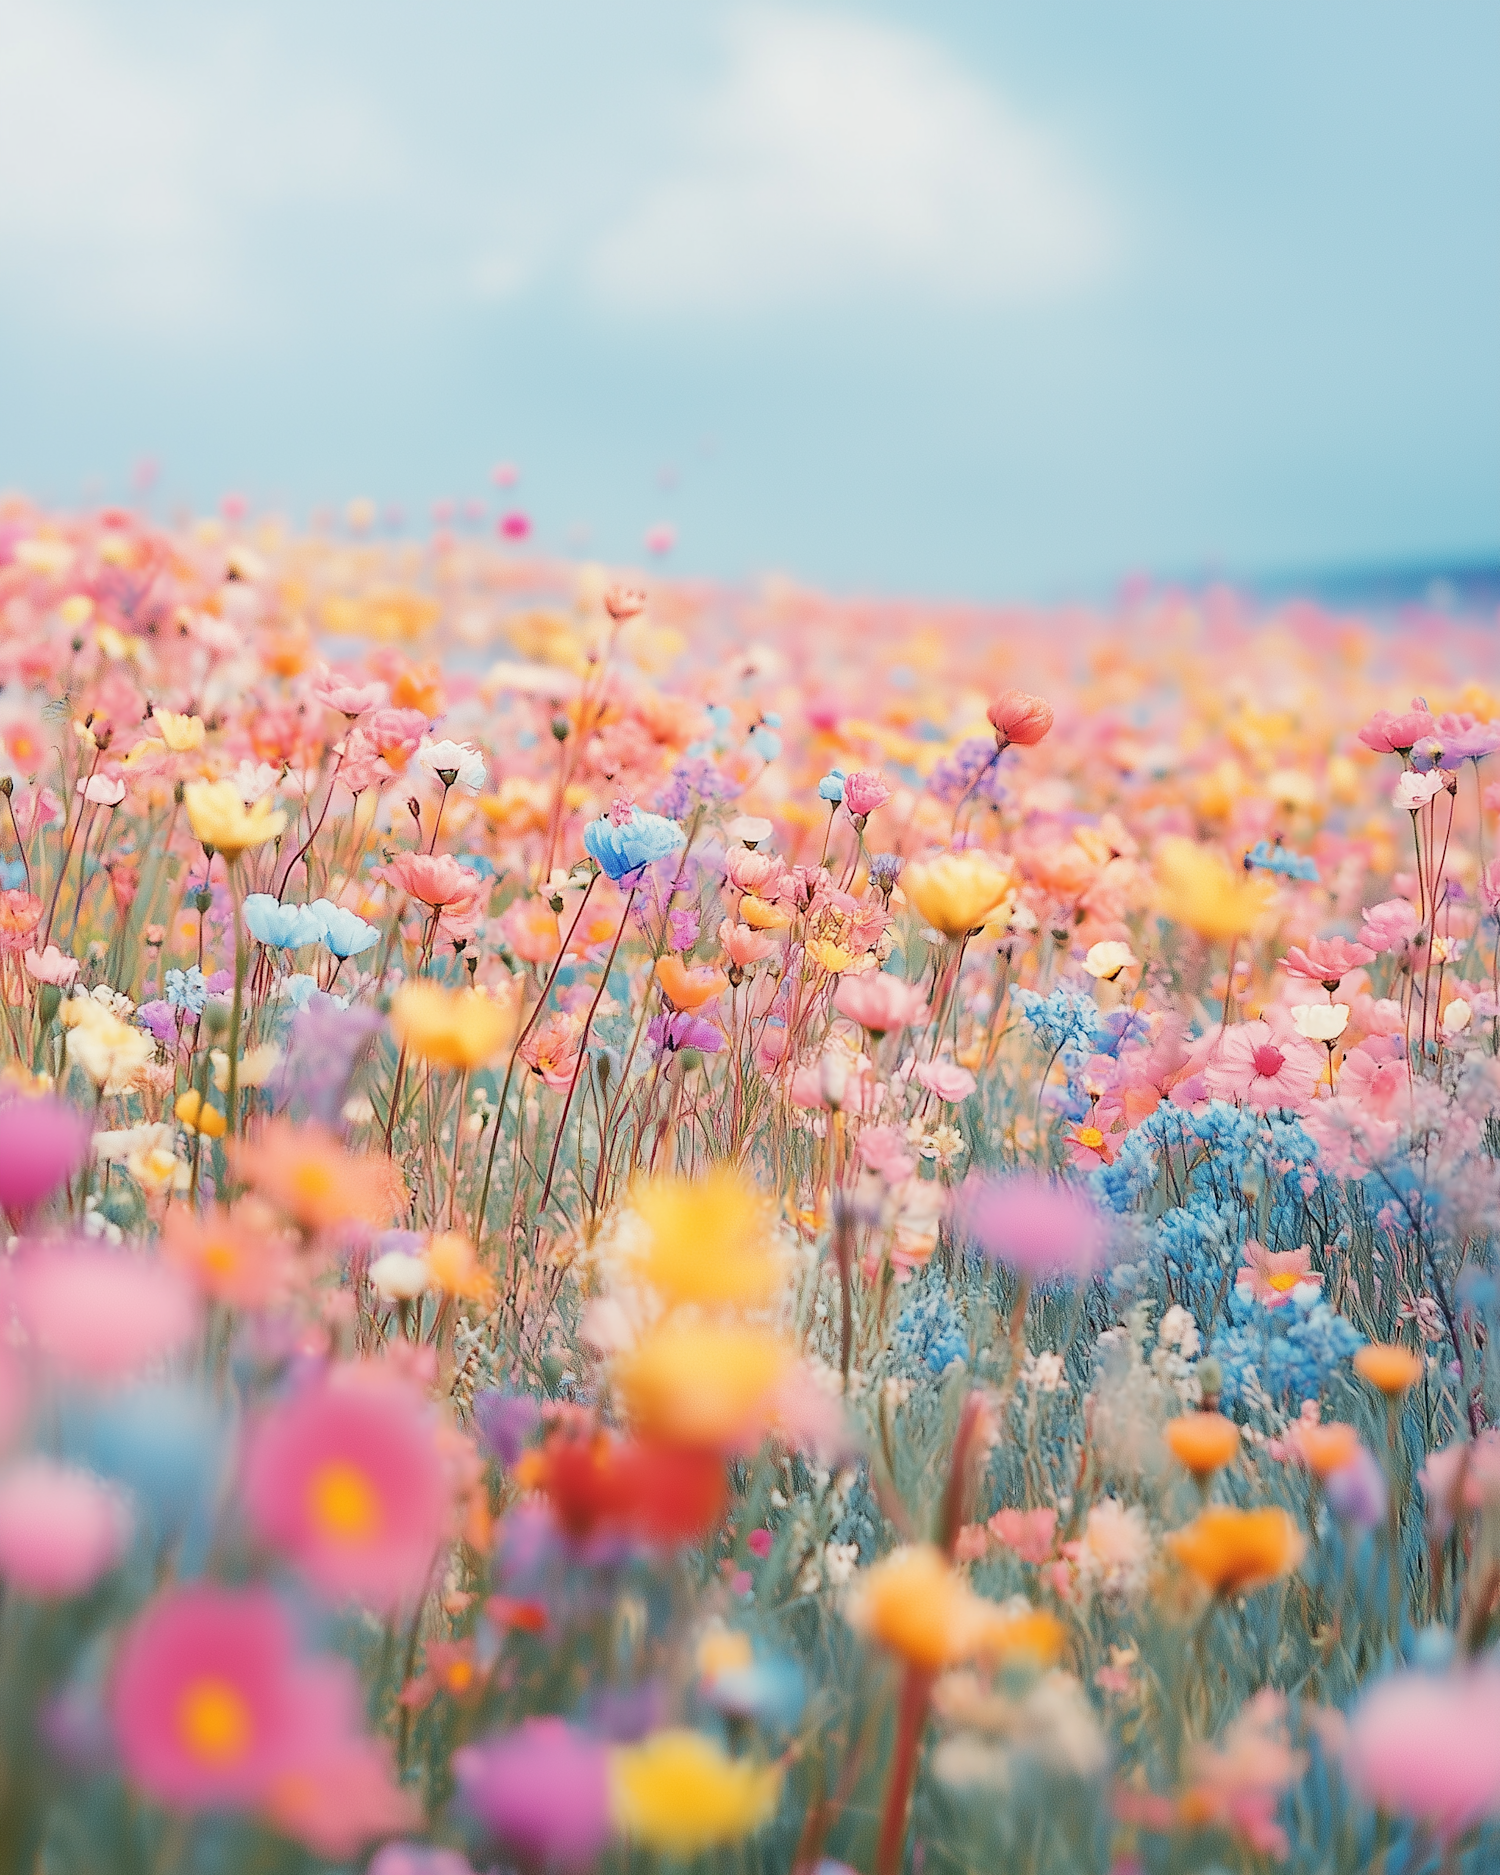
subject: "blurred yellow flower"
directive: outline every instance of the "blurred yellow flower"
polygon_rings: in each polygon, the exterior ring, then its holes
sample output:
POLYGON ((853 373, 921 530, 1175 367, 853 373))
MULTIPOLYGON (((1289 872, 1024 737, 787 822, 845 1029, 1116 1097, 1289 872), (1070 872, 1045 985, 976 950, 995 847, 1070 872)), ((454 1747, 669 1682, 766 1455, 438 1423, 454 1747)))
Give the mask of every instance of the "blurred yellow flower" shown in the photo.
POLYGON ((613 1750, 610 1762, 611 1805, 617 1828, 641 1844, 685 1858, 715 1846, 735 1842, 770 1819, 780 1798, 781 1769, 733 1759, 703 1734, 675 1727, 648 1736, 638 1744, 613 1750))
POLYGON ((1201 1478, 1232 1462, 1238 1454, 1240 1439, 1238 1426, 1218 1412, 1191 1412, 1169 1420, 1164 1429, 1164 1438, 1173 1455, 1188 1471, 1201 1478))
POLYGON ((198 1089, 190 1088, 177 1098, 174 1108, 175 1117, 188 1129, 212 1138, 222 1137, 226 1133, 227 1123, 224 1113, 203 1098, 198 1089))
POLYGON ((147 1032, 123 1021, 89 997, 73 997, 63 1001, 58 1016, 67 1030, 66 1055, 69 1064, 80 1066, 106 1097, 124 1092, 155 1057, 155 1045, 147 1032))
POLYGON ((1359 1349, 1353 1357, 1353 1368, 1366 1382, 1390 1397, 1396 1397, 1406 1392, 1423 1375, 1422 1359, 1402 1345, 1371 1343, 1359 1349))
POLYGON ((200 716, 181 714, 157 707, 152 713, 157 730, 166 747, 176 753, 190 752, 203 746, 205 739, 205 724, 200 716))
POLYGON ((447 1232, 434 1235, 427 1246, 424 1259, 433 1284, 446 1294, 463 1300, 486 1301, 493 1295, 494 1286, 492 1278, 479 1263, 473 1245, 461 1233, 447 1232))
POLYGON ((724 1165, 695 1180, 674 1176, 655 1179, 639 1188, 632 1203, 644 1229, 634 1260, 641 1278, 670 1301, 756 1306, 769 1302, 775 1292, 780 1271, 771 1240, 772 1214, 765 1198, 742 1174, 724 1165))
POLYGON ((416 1057, 445 1067, 469 1070, 487 1064, 514 1034, 514 1013, 510 1006, 496 1001, 477 989, 451 990, 433 982, 414 980, 401 985, 391 1002, 391 1025, 398 1040, 416 1057))
POLYGON ((215 782, 201 781, 188 784, 184 791, 184 802, 195 838, 233 860, 246 850, 278 838, 286 826, 286 813, 272 808, 270 795, 263 797, 247 810, 233 782, 226 780, 215 782))
POLYGON ((1157 874, 1160 887, 1160 909, 1169 919, 1187 926, 1209 940, 1227 940, 1250 935, 1267 915, 1274 889, 1269 881, 1232 868, 1217 851, 1178 836, 1164 841, 1157 858, 1157 874))
POLYGON ((907 866, 901 876, 901 886, 908 901, 928 924, 950 938, 958 938, 982 926, 1011 893, 1012 877, 1010 870, 983 852, 944 853, 930 862, 916 862, 907 866))
POLYGON ((615 1378, 625 1408, 642 1432, 682 1444, 722 1448, 756 1442, 776 1388, 792 1364, 792 1349, 778 1336, 764 1329, 737 1325, 672 1321, 658 1328, 617 1360, 615 1378))
POLYGON ((1168 1534, 1164 1541, 1177 1560, 1217 1595, 1236 1595, 1266 1585, 1294 1571, 1306 1549, 1306 1540, 1288 1511, 1274 1505, 1245 1511, 1226 1506, 1209 1506, 1188 1526, 1168 1534))
POLYGON ((936 1547, 926 1544, 898 1547, 860 1578, 848 1610, 851 1622, 918 1669, 933 1671, 980 1655, 1028 1660, 1039 1666, 1051 1665, 1061 1654, 1065 1632, 1053 1616, 1039 1610, 1013 1613, 975 1594, 963 1576, 952 1567, 936 1547))

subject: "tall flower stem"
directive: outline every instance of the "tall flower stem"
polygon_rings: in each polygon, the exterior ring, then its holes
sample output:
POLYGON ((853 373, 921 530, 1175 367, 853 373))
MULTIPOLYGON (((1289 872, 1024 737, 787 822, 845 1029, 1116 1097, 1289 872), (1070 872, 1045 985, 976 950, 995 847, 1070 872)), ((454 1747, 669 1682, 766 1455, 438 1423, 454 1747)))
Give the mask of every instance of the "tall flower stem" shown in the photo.
POLYGON ((226 1103, 226 1136, 232 1138, 237 1132, 239 1051, 244 986, 248 957, 242 914, 241 892, 236 859, 226 855, 226 867, 230 888, 234 927, 235 969, 229 1031, 227 1039, 228 1061, 226 1103))

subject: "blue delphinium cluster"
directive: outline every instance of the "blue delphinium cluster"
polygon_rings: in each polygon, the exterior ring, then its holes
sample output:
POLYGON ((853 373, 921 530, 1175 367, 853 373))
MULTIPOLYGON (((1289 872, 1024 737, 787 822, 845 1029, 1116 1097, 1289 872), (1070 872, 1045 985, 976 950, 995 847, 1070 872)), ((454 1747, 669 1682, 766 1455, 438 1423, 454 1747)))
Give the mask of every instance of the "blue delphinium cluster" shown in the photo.
POLYGON ((1317 1397, 1336 1372, 1364 1343, 1364 1337, 1308 1286, 1293 1292, 1290 1301, 1271 1310, 1242 1291, 1232 1292, 1229 1302, 1230 1324, 1215 1334, 1208 1347, 1222 1370, 1221 1401, 1231 1408, 1257 1387, 1277 1406, 1293 1411, 1301 1401, 1317 1397))
POLYGON ((892 1337, 891 1349, 899 1369, 916 1376, 943 1374, 956 1361, 968 1361, 969 1342, 941 1272, 931 1273, 903 1308, 892 1337))

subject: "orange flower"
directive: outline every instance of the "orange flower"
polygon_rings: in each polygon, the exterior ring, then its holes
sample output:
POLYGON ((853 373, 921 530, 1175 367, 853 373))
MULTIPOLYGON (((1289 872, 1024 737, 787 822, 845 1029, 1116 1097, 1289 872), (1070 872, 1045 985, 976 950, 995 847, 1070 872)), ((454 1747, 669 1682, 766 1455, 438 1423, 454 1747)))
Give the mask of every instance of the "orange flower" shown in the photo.
POLYGON ((1164 1541, 1178 1561, 1217 1595, 1236 1595, 1260 1587, 1290 1573, 1299 1563, 1307 1545, 1304 1536, 1288 1512, 1274 1505, 1245 1511, 1225 1506, 1209 1506, 1189 1526, 1168 1534, 1164 1541))
POLYGON ((1180 1463, 1195 1476, 1201 1479, 1233 1461, 1239 1450, 1240 1432, 1234 1422, 1217 1412, 1196 1412, 1182 1415, 1168 1422, 1164 1431, 1166 1443, 1180 1463))
POLYGON ((163 1256, 185 1271, 205 1295, 232 1307, 260 1308, 281 1293, 290 1272, 289 1244, 277 1229, 273 1213, 253 1199, 230 1209, 218 1204, 200 1217, 175 1204, 166 1211, 162 1226, 163 1256))
POLYGON ((1292 1428, 1289 1436, 1307 1467, 1320 1478, 1325 1478, 1353 1462, 1360 1450, 1360 1439, 1352 1426, 1342 1422, 1323 1424, 1304 1422, 1292 1428))
POLYGON ((382 1156, 350 1154, 332 1132, 315 1124, 295 1124, 285 1119, 268 1122, 258 1142, 236 1141, 230 1149, 235 1175, 252 1186, 303 1230, 316 1231, 353 1219, 386 1226, 406 1205, 406 1192, 399 1170, 382 1156))
POLYGON ((1364 1380, 1389 1397, 1397 1397, 1403 1394, 1421 1378, 1424 1366, 1420 1358, 1402 1345, 1372 1343, 1358 1350, 1353 1358, 1354 1369, 1364 1380))
POLYGON ((488 1301, 493 1293, 493 1280, 478 1262, 474 1248, 467 1238, 456 1232, 436 1234, 427 1245, 425 1260, 434 1283, 448 1295, 467 1300, 488 1301))
POLYGON ((678 1011, 688 1011, 699 1008, 717 996, 727 985, 727 979, 720 971, 709 969, 689 970, 675 953, 659 958, 655 967, 655 974, 665 994, 678 1011))

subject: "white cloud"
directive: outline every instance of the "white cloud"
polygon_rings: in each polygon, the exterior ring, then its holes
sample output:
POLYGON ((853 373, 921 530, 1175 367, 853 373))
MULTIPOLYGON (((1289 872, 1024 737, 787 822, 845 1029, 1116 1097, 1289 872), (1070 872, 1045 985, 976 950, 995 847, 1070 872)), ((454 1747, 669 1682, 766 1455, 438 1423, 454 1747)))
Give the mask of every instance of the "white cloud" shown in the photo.
POLYGON ((391 177, 388 146, 369 110, 352 94, 288 76, 287 62, 243 30, 217 29, 210 10, 194 37, 155 57, 101 13, 73 0, 0 0, 0 280, 9 299, 50 317, 178 334, 212 324, 231 331, 253 322, 286 295, 261 237, 274 237, 274 218, 293 210, 373 201, 391 177))
POLYGON ((585 271, 594 290, 613 304, 646 313, 751 310, 879 292, 961 304, 1048 300, 1082 289, 1108 269, 1119 247, 1115 218, 1100 190, 1057 135, 1025 117, 927 37, 844 15, 753 9, 735 16, 730 33, 731 64, 723 83, 690 109, 688 149, 679 171, 649 186, 592 248, 585 271))

